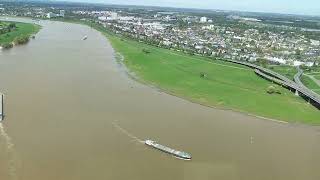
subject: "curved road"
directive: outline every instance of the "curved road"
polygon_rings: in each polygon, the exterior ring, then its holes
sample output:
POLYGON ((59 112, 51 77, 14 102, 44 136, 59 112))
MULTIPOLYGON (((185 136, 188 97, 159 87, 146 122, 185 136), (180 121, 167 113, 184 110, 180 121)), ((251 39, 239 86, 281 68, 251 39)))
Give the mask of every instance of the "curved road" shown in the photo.
POLYGON ((317 102, 319 106, 319 102, 320 96, 316 93, 307 87, 302 83, 301 79, 300 79, 303 74, 303 70, 298 66, 297 67, 298 73, 294 76, 294 80, 300 87, 303 91, 299 91, 298 89, 298 91, 304 94, 305 96, 307 92, 308 97, 311 97, 311 99, 317 102), (304 91, 305 93, 302 92, 304 91))
POLYGON ((297 73, 294 78, 295 82, 284 76, 271 70, 262 67, 257 65, 245 62, 232 60, 226 60, 229 62, 247 66, 254 69, 257 74, 267 79, 275 82, 281 85, 284 85, 289 88, 293 90, 297 91, 308 98, 310 100, 312 100, 313 104, 318 108, 320 108, 320 96, 316 93, 304 86, 300 79, 301 74, 303 73, 301 69, 299 68, 297 73))

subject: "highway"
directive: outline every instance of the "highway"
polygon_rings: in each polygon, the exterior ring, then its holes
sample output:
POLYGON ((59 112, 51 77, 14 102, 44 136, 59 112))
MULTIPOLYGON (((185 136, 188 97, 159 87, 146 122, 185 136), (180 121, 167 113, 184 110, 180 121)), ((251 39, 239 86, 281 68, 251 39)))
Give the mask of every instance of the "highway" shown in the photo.
POLYGON ((307 87, 305 87, 303 83, 301 82, 300 77, 301 77, 303 73, 303 69, 302 71, 298 65, 297 68, 298 73, 296 75, 295 73, 294 80, 295 82, 302 87, 306 88, 307 89, 307 87))
POLYGON ((269 69, 265 68, 262 67, 257 65, 245 62, 238 61, 232 60, 226 60, 226 61, 242 65, 249 67, 253 69, 257 69, 260 70, 260 71, 273 76, 281 80, 291 83, 295 83, 295 82, 284 76, 269 69))
POLYGON ((292 90, 294 90, 298 92, 302 95, 306 97, 309 101, 312 100, 314 105, 319 109, 320 109, 320 96, 308 88, 304 86, 300 79, 300 78, 303 73, 303 71, 299 68, 298 67, 298 72, 294 77, 294 81, 280 74, 273 71, 254 64, 239 61, 231 60, 227 60, 225 61, 242 65, 255 69, 255 73, 260 76, 271 81, 286 87, 292 90))

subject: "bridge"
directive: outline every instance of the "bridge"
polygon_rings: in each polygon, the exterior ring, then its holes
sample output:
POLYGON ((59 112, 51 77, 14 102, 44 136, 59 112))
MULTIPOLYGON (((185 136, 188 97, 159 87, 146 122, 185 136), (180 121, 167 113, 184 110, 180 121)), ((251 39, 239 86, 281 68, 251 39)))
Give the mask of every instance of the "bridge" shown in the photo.
POLYGON ((246 66, 251 68, 254 69, 255 73, 260 76, 268 80, 278 84, 287 88, 291 90, 293 90, 299 93, 304 98, 309 102, 319 109, 320 109, 320 97, 319 95, 308 88, 304 86, 300 79, 300 78, 303 73, 303 71, 299 68, 298 67, 298 72, 294 77, 294 81, 284 76, 269 69, 253 64, 245 62, 238 61, 232 60, 227 60, 225 61, 229 62, 246 66))
POLYGON ((257 65, 245 62, 238 61, 232 60, 225 60, 229 62, 238 64, 243 65, 249 67, 253 69, 257 69, 267 74, 272 75, 272 76, 284 81, 292 83, 296 83, 295 82, 288 78, 284 76, 269 69, 265 68, 262 67, 257 65))

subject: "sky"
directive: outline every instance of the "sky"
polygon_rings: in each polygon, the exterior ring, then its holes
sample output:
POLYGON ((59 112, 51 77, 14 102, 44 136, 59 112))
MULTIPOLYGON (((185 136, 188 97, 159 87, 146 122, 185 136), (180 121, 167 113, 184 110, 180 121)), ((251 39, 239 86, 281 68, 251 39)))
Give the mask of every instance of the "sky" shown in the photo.
POLYGON ((281 13, 290 14, 315 15, 320 15, 320 0, 65 0, 63 1, 82 2, 102 3, 109 4, 134 5, 157 6, 173 7, 190 8, 216 9, 223 10, 238 10, 242 11, 263 12, 281 13))

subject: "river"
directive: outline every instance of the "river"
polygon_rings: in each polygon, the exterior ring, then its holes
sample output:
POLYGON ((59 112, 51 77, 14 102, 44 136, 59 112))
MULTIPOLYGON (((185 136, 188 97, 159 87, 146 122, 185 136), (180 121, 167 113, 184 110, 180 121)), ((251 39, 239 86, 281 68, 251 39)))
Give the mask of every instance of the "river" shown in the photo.
POLYGON ((0 127, 0 180, 98 180, 106 179, 123 180, 211 180, 215 179, 224 180, 320 180, 320 131, 318 127, 273 122, 230 111, 209 108, 166 94, 148 86, 140 84, 129 78, 114 57, 114 52, 109 42, 98 32, 86 26, 57 22, 41 21, 42 29, 31 42, 23 46, 19 46, 7 51, 0 51, 0 91, 5 94, 5 118, 0 127), (194 158, 190 161, 183 161, 149 148, 139 141, 148 138, 177 149, 189 152, 194 158), (81 40, 86 34, 89 38, 85 41, 81 40))

